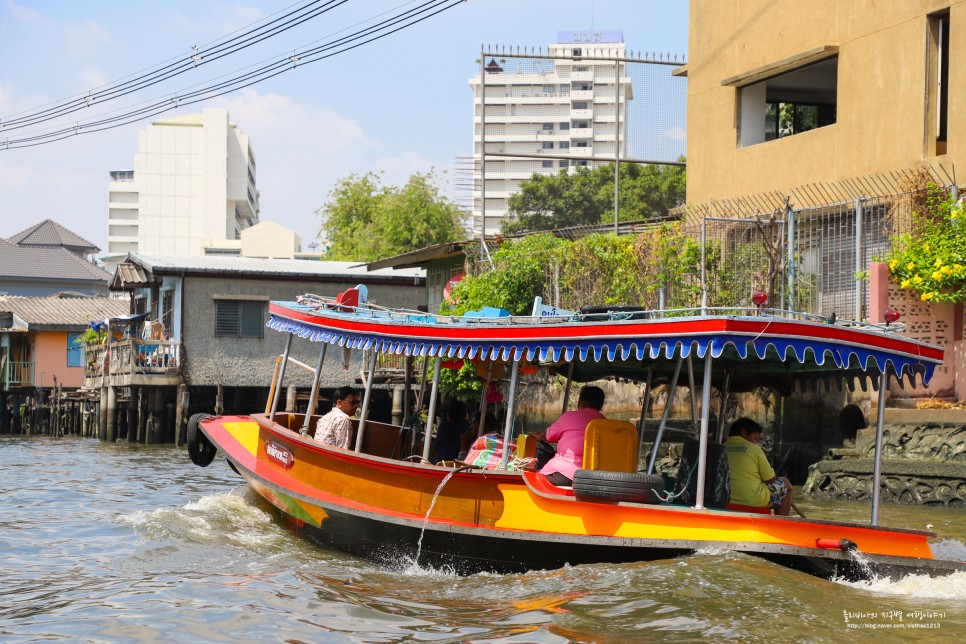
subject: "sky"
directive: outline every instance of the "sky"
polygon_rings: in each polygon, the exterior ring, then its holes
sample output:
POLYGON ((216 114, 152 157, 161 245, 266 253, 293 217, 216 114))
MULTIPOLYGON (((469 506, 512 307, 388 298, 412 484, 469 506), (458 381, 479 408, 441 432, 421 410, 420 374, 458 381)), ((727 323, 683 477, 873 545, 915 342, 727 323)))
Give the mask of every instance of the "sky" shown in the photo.
MULTIPOLYGON (((478 57, 483 46, 546 47, 564 30, 620 29, 629 50, 687 56, 688 0, 467 0, 418 24, 336 56, 302 66, 236 92, 193 105, 179 106, 153 119, 198 112, 207 107, 227 107, 231 121, 250 137, 256 158, 262 220, 272 220, 297 232, 305 250, 320 232, 319 210, 337 181, 351 173, 382 172, 385 185, 402 185, 413 173, 434 170, 445 181, 454 181, 456 159, 472 154, 472 93, 467 81, 478 71, 478 57)), ((291 0, 167 0, 159 2, 48 0, 0 0, 0 237, 7 238, 49 217, 100 247, 103 255, 107 248, 107 187, 109 170, 132 169, 139 134, 151 119, 28 148, 4 148, 3 140, 42 131, 41 126, 10 131, 3 126, 10 118, 105 86, 162 63, 189 56, 192 46, 202 47, 268 16, 278 17, 304 3, 291 0)), ((127 111, 142 102, 178 94, 309 46, 320 44, 422 3, 399 0, 335 0, 332 10, 273 38, 159 84, 44 125, 62 125, 127 111)), ((459 197, 455 186, 443 186, 449 196, 459 197)))

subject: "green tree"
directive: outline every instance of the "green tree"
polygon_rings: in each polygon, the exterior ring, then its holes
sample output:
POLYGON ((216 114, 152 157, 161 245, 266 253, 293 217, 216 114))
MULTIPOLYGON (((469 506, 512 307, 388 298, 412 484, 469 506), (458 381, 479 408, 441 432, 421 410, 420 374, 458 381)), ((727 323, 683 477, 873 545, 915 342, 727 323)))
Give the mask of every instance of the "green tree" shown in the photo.
MULTIPOLYGON (((555 229, 573 226, 592 225, 612 221, 614 198, 614 165, 610 164, 593 169, 579 168, 574 172, 564 170, 554 175, 535 175, 521 183, 520 190, 508 199, 508 210, 518 220, 505 224, 504 231, 509 233, 555 229)), ((670 209, 685 203, 686 172, 680 167, 624 163, 620 165, 619 190, 619 219, 623 221, 648 219, 665 215, 670 209)))
POLYGON ((381 185, 381 175, 370 172, 363 175, 351 174, 338 182, 329 194, 327 202, 315 213, 322 218, 320 234, 329 241, 329 249, 325 258, 336 260, 370 261, 407 252, 435 244, 453 241, 465 235, 462 225, 463 215, 455 204, 440 194, 438 180, 433 172, 413 174, 403 187, 381 185))

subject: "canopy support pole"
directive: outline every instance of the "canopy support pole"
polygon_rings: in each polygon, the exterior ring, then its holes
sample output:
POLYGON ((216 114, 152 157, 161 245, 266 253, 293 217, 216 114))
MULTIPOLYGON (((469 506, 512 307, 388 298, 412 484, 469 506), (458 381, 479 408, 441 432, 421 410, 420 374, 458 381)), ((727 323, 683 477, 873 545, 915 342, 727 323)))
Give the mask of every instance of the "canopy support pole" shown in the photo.
POLYGON ((692 358, 690 354, 687 359, 688 373, 689 388, 691 407, 691 413, 692 425, 697 421, 697 406, 695 389, 694 372, 692 358))
POLYGON ((720 392, 720 400, 716 442, 720 444, 724 439, 724 430, 725 418, 727 411, 727 399, 730 394, 730 379, 731 373, 730 369, 725 371, 723 382, 723 387, 720 392))
POLYGON ((404 371, 403 394, 402 409, 403 409, 401 426, 406 426, 409 421, 412 412, 411 405, 412 393, 411 389, 412 385, 412 369, 413 357, 407 355, 404 359, 404 371))
POLYGON ((640 468, 640 462, 643 457, 644 433, 651 395, 651 390, 652 370, 648 368, 644 391, 642 398, 642 406, 640 418, 638 424, 639 447, 637 461, 637 468, 640 468))
POLYGON ((442 362, 442 355, 438 355, 435 362, 433 380, 431 388, 430 402, 424 438, 423 451, 422 455, 424 459, 429 460, 432 435, 432 430, 435 418, 436 407, 438 395, 440 370, 442 362))
POLYGON ((710 411, 710 396, 712 365, 712 354, 711 347, 709 344, 705 358, 705 368, 703 382, 701 420, 699 442, 699 450, 695 509, 704 509, 704 494, 706 477, 709 421, 710 411))
POLYGON ((512 365, 511 374, 509 396, 505 423, 503 445, 503 451, 500 468, 506 470, 509 459, 509 450, 511 434, 513 426, 516 403, 515 394, 520 362, 520 358, 515 358, 512 365))
POLYGON ((323 342, 321 348, 319 357, 316 364, 309 401, 300 434, 304 435, 308 434, 311 418, 315 411, 318 399, 319 387, 321 376, 321 369, 323 365, 326 354, 328 343, 323 342))
POLYGON ((877 411, 876 433, 872 495, 872 507, 870 525, 877 526, 880 495, 881 475, 881 462, 884 433, 884 419, 886 396, 888 384, 888 375, 884 369, 880 376, 877 411))
POLYGON ((684 358, 679 358, 676 364, 674 373, 668 387, 667 396, 664 408, 652 449, 647 469, 647 474, 653 474, 656 458, 657 451, 661 441, 666 425, 672 401, 680 374, 684 358))
POLYGON ((355 449, 356 452, 361 452, 362 448, 365 430, 365 426, 369 408, 374 377, 374 372, 378 354, 374 347, 371 352, 371 358, 369 363, 368 374, 366 380, 366 387, 364 393, 362 408, 360 414, 360 420, 358 426, 355 449))
POLYGON ((485 425, 485 418, 487 403, 487 398, 489 391, 489 384, 492 377, 493 367, 493 362, 490 361, 487 368, 487 375, 482 390, 479 415, 479 423, 476 429, 477 433, 477 437, 482 436, 485 425))
POLYGON ((565 413, 568 409, 568 405, 569 397, 572 385, 572 381, 574 362, 570 361, 568 368, 568 370, 563 397, 562 409, 561 414, 565 413))
POLYGON ((273 424, 275 414, 277 409, 280 391, 283 383, 291 346, 293 335, 292 333, 287 333, 284 347, 282 360, 280 365, 278 377, 274 392, 272 392, 272 405, 269 417, 269 422, 273 424))

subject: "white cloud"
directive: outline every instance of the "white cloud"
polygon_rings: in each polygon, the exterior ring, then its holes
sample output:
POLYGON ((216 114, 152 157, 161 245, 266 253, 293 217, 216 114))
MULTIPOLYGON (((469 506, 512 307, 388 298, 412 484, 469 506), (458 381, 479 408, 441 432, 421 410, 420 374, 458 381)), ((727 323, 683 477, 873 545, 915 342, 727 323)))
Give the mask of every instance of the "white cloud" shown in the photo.
POLYGON ((6 1, 6 6, 12 17, 17 21, 23 23, 41 23, 45 22, 44 16, 39 12, 25 7, 9 0, 6 1))
POLYGON ((63 28, 66 47, 75 56, 80 52, 86 52, 95 46, 113 42, 109 31, 98 23, 88 19, 78 23, 68 24, 63 28))
POLYGON ((672 127, 664 133, 665 137, 672 140, 679 141, 684 141, 686 138, 686 134, 684 129, 680 127, 672 127))
MULTIPOLYGON (((383 184, 388 185, 403 186, 414 173, 425 173, 433 169, 433 164, 430 160, 416 152, 409 151, 397 156, 389 157, 382 156, 375 159, 373 163, 373 170, 378 173, 383 172, 383 184)), ((436 174, 441 174, 437 168, 436 174)))

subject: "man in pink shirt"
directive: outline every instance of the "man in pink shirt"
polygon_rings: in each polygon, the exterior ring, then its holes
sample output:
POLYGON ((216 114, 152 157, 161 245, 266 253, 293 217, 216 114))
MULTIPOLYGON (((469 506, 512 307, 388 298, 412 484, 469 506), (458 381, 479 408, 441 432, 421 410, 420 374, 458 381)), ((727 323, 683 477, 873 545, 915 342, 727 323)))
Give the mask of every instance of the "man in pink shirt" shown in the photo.
POLYGON ((585 430, 587 426, 592 420, 606 418, 601 412, 605 397, 603 390, 595 386, 585 386, 580 390, 576 410, 566 412, 543 432, 534 436, 539 440, 557 443, 556 455, 540 470, 554 486, 571 486, 575 471, 582 468, 585 430))

